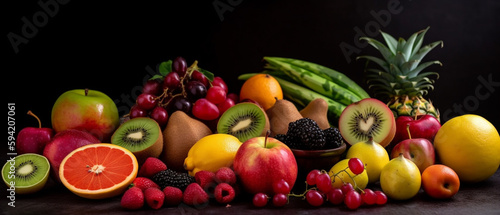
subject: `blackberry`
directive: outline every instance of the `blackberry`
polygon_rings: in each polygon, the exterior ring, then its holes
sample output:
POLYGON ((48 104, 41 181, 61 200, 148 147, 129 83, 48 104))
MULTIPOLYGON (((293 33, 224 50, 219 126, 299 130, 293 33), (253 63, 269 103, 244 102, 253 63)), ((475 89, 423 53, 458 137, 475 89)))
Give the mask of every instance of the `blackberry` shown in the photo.
POLYGON ((343 139, 338 128, 330 127, 330 128, 323 130, 325 137, 326 143, 325 145, 325 149, 331 149, 340 147, 342 145, 343 139))
POLYGON ((274 137, 275 138, 282 142, 290 148, 293 149, 302 149, 302 147, 293 137, 283 134, 279 134, 274 137))
POLYGON ((189 184, 194 183, 196 182, 194 177, 193 177, 186 173, 182 173, 169 169, 167 169, 159 172, 152 177, 152 180, 161 187, 162 191, 165 187, 169 186, 176 187, 182 190, 186 190, 185 189, 189 184))
POLYGON ((289 139, 287 140, 299 145, 297 149, 316 150, 323 149, 326 142, 325 139, 324 132, 322 131, 314 120, 307 118, 303 118, 289 124, 287 135, 289 139))

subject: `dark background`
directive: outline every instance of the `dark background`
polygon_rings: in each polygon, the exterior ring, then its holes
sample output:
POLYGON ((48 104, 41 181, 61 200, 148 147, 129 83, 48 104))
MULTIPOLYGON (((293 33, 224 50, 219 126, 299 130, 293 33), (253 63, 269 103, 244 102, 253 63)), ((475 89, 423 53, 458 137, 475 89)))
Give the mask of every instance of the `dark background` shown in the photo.
MULTIPOLYGON (((80 88, 88 88, 102 91, 115 100, 122 115, 126 112, 140 92, 140 87, 162 61, 182 56, 190 63, 198 59, 199 66, 224 78, 231 92, 238 93, 242 82, 236 79, 239 74, 262 71, 262 56, 290 57, 310 61, 336 69, 346 74, 367 90, 363 77, 364 61, 355 61, 356 53, 351 54, 349 63, 340 47, 341 42, 358 48, 361 54, 377 54, 372 46, 360 47, 354 43, 359 35, 354 29, 358 28, 365 34, 374 34, 380 29, 396 37, 408 38, 412 33, 430 26, 423 44, 444 40, 444 47, 434 49, 423 61, 440 60, 444 66, 433 65, 427 70, 440 72, 440 78, 436 81, 435 88, 428 96, 442 113, 442 122, 467 112, 482 115, 499 128, 500 118, 498 107, 500 95, 500 76, 498 67, 500 44, 500 2, 492 0, 476 1, 385 0, 374 1, 290 1, 210 0, 206 1, 169 1, 162 3, 132 3, 100 1, 70 1, 50 7, 55 12, 44 19, 38 1, 11 1, 3 2, 2 46, 5 78, 4 87, 8 103, 16 103, 16 131, 26 126, 36 126, 36 121, 24 113, 30 110, 39 115, 45 127, 50 127, 50 112, 53 104, 59 95, 68 90, 80 88), (23 36, 24 18, 33 22, 33 17, 39 17, 37 31, 25 44, 18 45, 19 51, 15 52, 8 38, 9 33, 23 36), (479 77, 496 82, 498 86, 483 87, 479 77), (391 14, 378 21, 372 14, 385 14, 391 14), (399 12, 390 13, 390 2, 399 12), (485 96, 478 98, 477 92, 485 96)), ((374 35, 377 39, 382 40, 381 35, 374 35)), ((43 0, 39 2, 57 2, 43 0)))

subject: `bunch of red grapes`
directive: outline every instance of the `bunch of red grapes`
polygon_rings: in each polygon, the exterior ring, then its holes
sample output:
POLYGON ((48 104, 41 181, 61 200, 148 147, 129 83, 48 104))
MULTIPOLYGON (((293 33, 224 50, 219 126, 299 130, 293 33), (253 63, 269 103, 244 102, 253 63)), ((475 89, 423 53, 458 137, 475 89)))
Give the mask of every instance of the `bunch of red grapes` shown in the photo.
POLYGON ((136 98, 136 104, 130 109, 129 118, 144 117, 149 117, 155 120, 161 127, 165 126, 168 120, 168 116, 174 112, 179 110, 204 121, 209 121, 217 119, 224 111, 233 106, 238 101, 238 97, 235 93, 228 94, 228 87, 222 78, 218 77, 213 77, 213 74, 198 67, 196 60, 192 65, 188 67, 185 58, 178 57, 172 61, 163 62, 166 64, 164 74, 156 75, 145 83, 142 93, 136 98))

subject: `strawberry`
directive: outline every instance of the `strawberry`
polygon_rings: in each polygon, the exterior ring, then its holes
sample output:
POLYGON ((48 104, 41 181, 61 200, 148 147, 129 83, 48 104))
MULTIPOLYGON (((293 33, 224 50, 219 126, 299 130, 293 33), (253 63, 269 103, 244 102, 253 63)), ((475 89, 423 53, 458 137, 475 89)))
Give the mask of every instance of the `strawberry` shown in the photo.
POLYGON ((193 205, 201 205, 206 203, 210 200, 208 195, 198 183, 192 183, 187 186, 187 187, 184 192, 183 199, 184 204, 195 206, 193 205))
POLYGON ((216 186, 215 175, 214 173, 210 171, 202 170, 203 171, 198 171, 195 175, 195 179, 198 184, 205 190, 207 191, 210 188, 216 186))
POLYGON ((144 204, 144 194, 142 190, 140 188, 136 187, 132 187, 126 191, 125 192, 121 199, 121 203, 120 203, 122 207, 128 209, 133 210, 142 208, 144 204))
POLYGON ((145 190, 144 193, 146 201, 146 202, 150 207, 154 209, 158 209, 162 207, 164 200, 165 196, 163 192, 160 189, 152 187, 145 190))
POLYGON ((235 191, 232 186, 226 183, 219 183, 215 188, 214 192, 214 196, 217 201, 218 202, 222 204, 227 204, 231 202, 235 197, 235 191))
POLYGON ((152 178, 152 176, 159 172, 167 169, 167 168, 166 164, 159 159, 154 157, 148 157, 141 167, 138 173, 138 176, 150 178, 152 178))
POLYGON ((181 203, 183 199, 183 195, 182 191, 178 188, 170 186, 168 186, 163 189, 163 190, 165 197, 164 204, 168 206, 176 206, 180 204, 181 203))
POLYGON ((138 177, 132 182, 131 186, 133 187, 137 187, 144 191, 148 188, 153 187, 160 189, 159 185, 158 185, 150 179, 148 178, 142 177, 138 177))
POLYGON ((219 169, 215 174, 216 181, 220 183, 227 183, 231 185, 234 185, 236 182, 236 175, 232 169, 228 167, 223 167, 219 169))

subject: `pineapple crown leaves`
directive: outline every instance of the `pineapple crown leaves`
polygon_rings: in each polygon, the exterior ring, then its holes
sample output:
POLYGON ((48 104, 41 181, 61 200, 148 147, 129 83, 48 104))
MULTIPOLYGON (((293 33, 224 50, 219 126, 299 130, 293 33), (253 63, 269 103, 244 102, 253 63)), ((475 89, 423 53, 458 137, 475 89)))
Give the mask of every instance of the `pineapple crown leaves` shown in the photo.
POLYGON ((438 41, 422 46, 424 37, 429 28, 427 28, 413 34, 406 40, 402 38, 396 39, 390 35, 381 31, 381 34, 387 46, 381 42, 372 38, 366 37, 361 37, 360 40, 364 40, 379 51, 383 58, 371 56, 360 56, 356 59, 367 59, 367 66, 370 61, 380 66, 383 69, 368 68, 366 77, 369 88, 374 90, 378 94, 383 94, 388 96, 408 94, 409 95, 424 95, 433 89, 434 80, 427 77, 436 74, 436 79, 439 78, 439 74, 435 72, 421 72, 431 65, 437 64, 442 65, 440 61, 432 61, 421 63, 422 59, 433 49, 439 45, 443 46, 443 41, 438 41))

